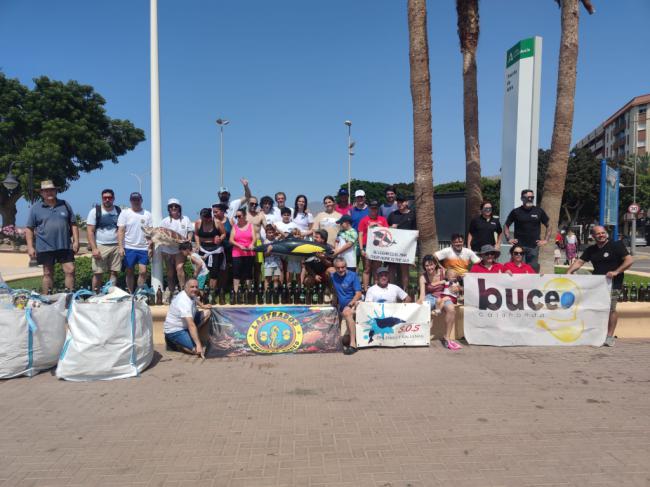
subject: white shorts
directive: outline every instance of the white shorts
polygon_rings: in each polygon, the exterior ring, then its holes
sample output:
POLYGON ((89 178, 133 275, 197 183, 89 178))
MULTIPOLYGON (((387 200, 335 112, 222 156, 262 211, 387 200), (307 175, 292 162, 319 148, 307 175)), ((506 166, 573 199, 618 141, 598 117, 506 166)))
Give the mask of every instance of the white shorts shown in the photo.
POLYGON ((285 261, 287 265, 287 272, 292 273, 299 274, 301 271, 301 265, 302 259, 298 257, 296 257, 288 256, 285 261))
POLYGON ((280 267, 274 266, 267 267, 265 264, 264 269, 264 276, 267 277, 281 276, 282 272, 280 267))

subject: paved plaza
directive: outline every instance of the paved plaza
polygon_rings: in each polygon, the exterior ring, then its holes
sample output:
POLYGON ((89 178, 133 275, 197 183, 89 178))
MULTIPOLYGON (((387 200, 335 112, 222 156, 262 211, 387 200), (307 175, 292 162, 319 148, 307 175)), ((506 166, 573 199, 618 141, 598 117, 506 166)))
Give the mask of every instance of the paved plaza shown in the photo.
POLYGON ((445 351, 437 343, 428 349, 366 350, 349 357, 341 354, 266 356, 202 360, 159 349, 153 366, 139 378, 108 382, 76 383, 58 381, 48 372, 35 377, 0 381, 0 486, 97 485, 134 486, 432 486, 649 486, 650 474, 650 341, 619 340, 614 348, 511 348, 467 347, 459 353, 445 351))

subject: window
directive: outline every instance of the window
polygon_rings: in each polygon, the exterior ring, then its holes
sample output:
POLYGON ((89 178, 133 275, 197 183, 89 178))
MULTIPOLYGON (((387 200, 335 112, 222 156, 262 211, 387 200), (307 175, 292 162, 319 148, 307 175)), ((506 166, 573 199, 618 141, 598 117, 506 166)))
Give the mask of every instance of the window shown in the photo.
POLYGON ((644 120, 643 122, 639 122, 637 125, 637 129, 638 131, 645 130, 646 128, 646 123, 644 120))
POLYGON ((637 147, 646 147, 646 141, 644 140, 638 140, 637 143, 637 147))

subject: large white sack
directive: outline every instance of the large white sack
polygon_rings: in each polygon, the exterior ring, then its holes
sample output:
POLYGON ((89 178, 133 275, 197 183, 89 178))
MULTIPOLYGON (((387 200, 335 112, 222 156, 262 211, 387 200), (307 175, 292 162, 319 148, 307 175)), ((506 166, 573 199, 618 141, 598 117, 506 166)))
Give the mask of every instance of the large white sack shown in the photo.
POLYGON ((57 378, 75 381, 98 380, 110 380, 137 376, 151 363, 153 356, 153 338, 151 313, 147 304, 134 299, 117 302, 96 303, 73 301, 68 313, 68 331, 56 371, 57 378))
POLYGON ((65 294, 46 297, 52 299, 52 304, 42 302, 39 307, 34 308, 28 307, 22 310, 14 308, 10 309, 4 308, 0 309, 0 378, 5 379, 23 375, 32 376, 42 371, 56 366, 66 336, 65 325, 65 294))

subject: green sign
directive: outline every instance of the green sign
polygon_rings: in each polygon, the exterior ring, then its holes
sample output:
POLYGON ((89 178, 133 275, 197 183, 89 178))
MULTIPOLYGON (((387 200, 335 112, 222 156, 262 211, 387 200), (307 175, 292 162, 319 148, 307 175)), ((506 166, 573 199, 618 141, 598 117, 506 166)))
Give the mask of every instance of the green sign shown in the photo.
POLYGON ((506 68, 517 62, 521 59, 534 56, 534 38, 529 38, 521 41, 516 44, 510 49, 507 52, 506 64, 506 68))

